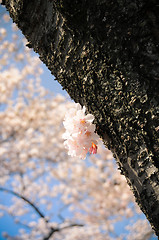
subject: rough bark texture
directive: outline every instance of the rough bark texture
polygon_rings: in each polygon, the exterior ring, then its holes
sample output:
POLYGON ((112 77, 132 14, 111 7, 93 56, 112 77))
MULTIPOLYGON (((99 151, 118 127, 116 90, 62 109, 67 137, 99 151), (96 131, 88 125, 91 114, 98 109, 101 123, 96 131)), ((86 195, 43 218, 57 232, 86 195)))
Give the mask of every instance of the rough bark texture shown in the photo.
POLYGON ((115 154, 121 172, 125 175, 129 185, 132 189, 138 204, 150 222, 157 235, 159 236, 159 179, 158 144, 157 139, 158 129, 157 116, 158 104, 159 82, 159 9, 158 0, 134 0, 44 0, 4 0, 3 3, 9 11, 11 16, 26 37, 30 41, 29 46, 39 53, 41 59, 48 67, 63 87, 75 101, 85 105, 90 113, 94 114, 98 132, 103 139, 105 143, 115 154))

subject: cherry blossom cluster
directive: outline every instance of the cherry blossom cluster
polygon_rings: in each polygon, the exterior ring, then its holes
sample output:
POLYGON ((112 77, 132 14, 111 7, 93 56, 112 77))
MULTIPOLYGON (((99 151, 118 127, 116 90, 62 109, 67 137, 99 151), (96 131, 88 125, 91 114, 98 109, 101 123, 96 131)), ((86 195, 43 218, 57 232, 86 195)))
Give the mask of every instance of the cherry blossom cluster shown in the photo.
POLYGON ((77 104, 66 113, 64 121, 64 126, 66 130, 67 131, 63 134, 63 138, 66 139, 64 143, 66 147, 67 149, 68 147, 68 153, 69 155, 78 157, 82 159, 85 159, 86 155, 88 152, 94 154, 98 153, 97 152, 97 143, 99 139, 99 137, 95 132, 95 125, 92 123, 95 117, 91 114, 87 114, 85 113, 86 109, 84 105, 83 109, 80 104, 77 103, 77 104))

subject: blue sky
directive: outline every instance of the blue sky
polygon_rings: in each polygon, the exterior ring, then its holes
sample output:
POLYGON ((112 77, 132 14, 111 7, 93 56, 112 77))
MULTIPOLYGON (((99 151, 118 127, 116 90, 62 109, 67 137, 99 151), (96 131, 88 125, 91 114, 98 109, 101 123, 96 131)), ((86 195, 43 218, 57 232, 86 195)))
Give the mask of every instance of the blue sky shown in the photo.
MULTIPOLYGON (((43 72, 41 76, 42 85, 47 89, 55 94, 61 94, 65 96, 67 96, 67 94, 65 90, 62 90, 62 88, 60 84, 56 81, 55 82, 54 77, 48 69, 44 63, 41 63, 41 66, 43 70, 43 72)), ((0 217, 0 240, 4 240, 6 239, 2 236, 2 232, 7 232, 11 235, 13 236, 17 234, 20 226, 16 224, 15 224, 14 220, 11 216, 6 213, 3 217, 0 217)), ((0 192, 0 204, 4 203, 4 204, 9 206, 10 204, 10 200, 12 197, 12 196, 6 193, 4 193, 0 192)), ((10 36, 11 32, 11 28, 10 24, 8 24, 4 26, 6 27, 7 25, 7 31, 8 29, 10 33, 8 39, 9 39, 12 37, 10 36)), ((0 14, 4 12, 5 10, 5 8, 0 5, 0 14)), ((21 31, 18 31, 18 35, 22 37, 21 31)), ((33 53, 34 56, 38 54, 33 53)), ((0 27, 3 27, 1 24, 0 27)), ((0 17, 1 19, 1 14, 0 17)))

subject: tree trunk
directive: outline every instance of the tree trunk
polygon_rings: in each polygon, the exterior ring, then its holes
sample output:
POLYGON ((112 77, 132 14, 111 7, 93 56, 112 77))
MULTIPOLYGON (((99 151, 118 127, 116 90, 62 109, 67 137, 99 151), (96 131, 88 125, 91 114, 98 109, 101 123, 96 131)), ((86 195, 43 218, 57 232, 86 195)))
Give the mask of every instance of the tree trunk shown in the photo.
POLYGON ((157 137, 159 128, 157 123, 159 72, 159 6, 157 0, 146 1, 142 0, 135 1, 129 0, 45 0, 3 0, 3 3, 9 11, 12 18, 27 38, 29 42, 28 46, 33 48, 35 52, 39 53, 41 59, 48 67, 63 87, 75 101, 87 107, 88 111, 94 115, 98 133, 103 139, 105 143, 114 153, 118 163, 121 173, 125 175, 128 183, 133 191, 137 202, 144 213, 150 222, 158 237, 159 235, 159 175, 158 148, 157 137))

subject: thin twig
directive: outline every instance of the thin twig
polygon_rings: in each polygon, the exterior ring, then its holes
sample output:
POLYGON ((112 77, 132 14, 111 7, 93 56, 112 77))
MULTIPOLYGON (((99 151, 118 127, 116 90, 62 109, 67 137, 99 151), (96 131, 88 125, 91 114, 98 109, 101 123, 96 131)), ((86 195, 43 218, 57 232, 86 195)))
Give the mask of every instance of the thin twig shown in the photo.
MULTIPOLYGON (((41 212, 30 200, 18 193, 8 189, 0 187, 0 191, 6 192, 11 194, 23 200, 27 203, 36 211, 38 215, 46 221, 47 224, 49 222, 41 212)), ((56 232, 59 232, 65 229, 73 227, 82 227, 85 225, 81 224, 70 224, 70 225, 60 228, 55 228, 51 227, 50 230, 50 231, 47 236, 42 239, 44 240, 49 240, 52 235, 56 232)))
POLYGON ((6 192, 11 194, 19 198, 24 200, 26 202, 31 206, 32 206, 32 207, 37 213, 41 218, 45 219, 46 222, 48 222, 48 221, 43 214, 44 213, 40 213, 42 212, 36 207, 34 203, 33 203, 28 199, 20 194, 8 189, 0 187, 0 191, 6 192))
POLYGON ((57 229, 53 228, 51 230, 46 237, 43 238, 43 240, 49 240, 52 235, 56 232, 59 232, 65 229, 73 227, 82 227, 85 225, 81 224, 73 224, 60 228, 55 228, 57 229))

